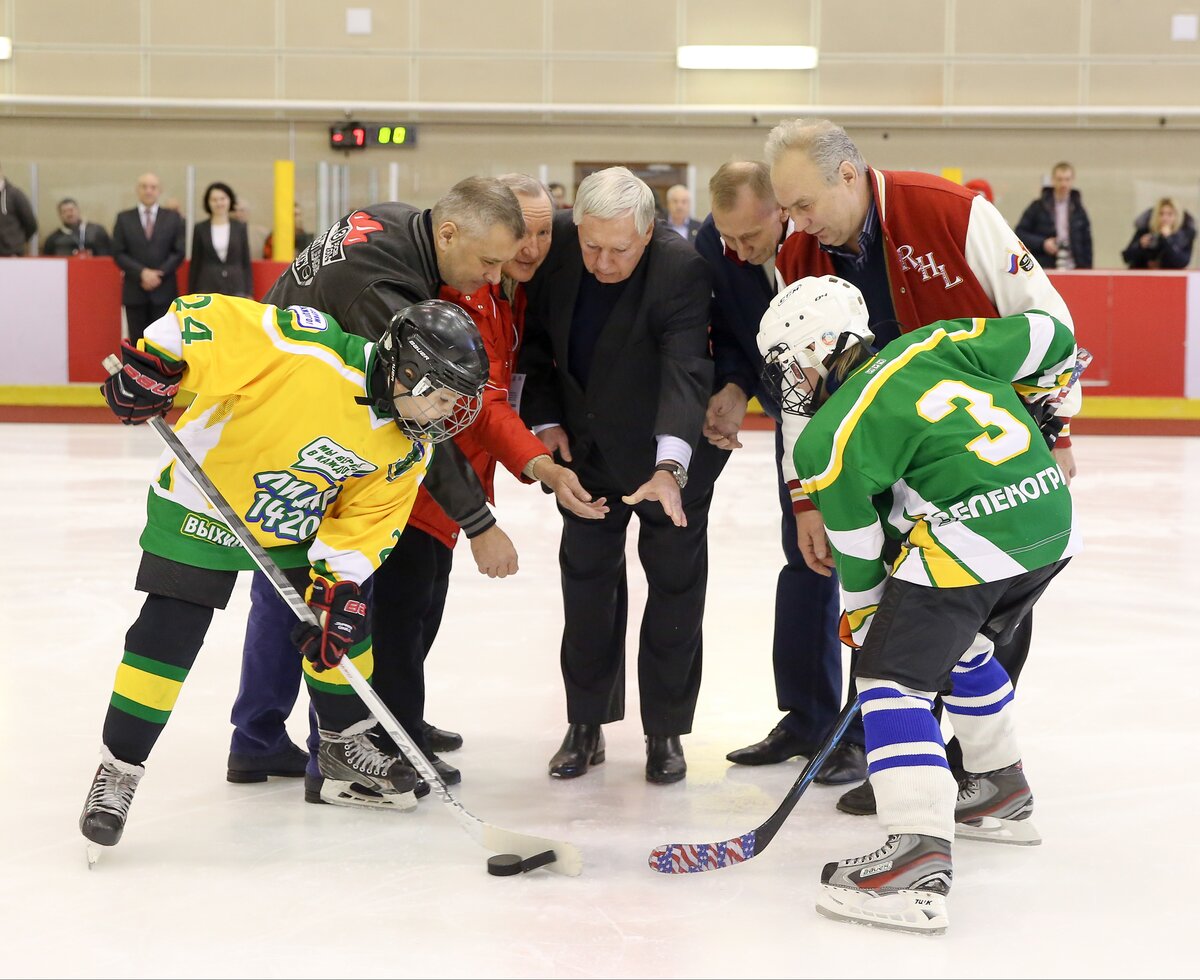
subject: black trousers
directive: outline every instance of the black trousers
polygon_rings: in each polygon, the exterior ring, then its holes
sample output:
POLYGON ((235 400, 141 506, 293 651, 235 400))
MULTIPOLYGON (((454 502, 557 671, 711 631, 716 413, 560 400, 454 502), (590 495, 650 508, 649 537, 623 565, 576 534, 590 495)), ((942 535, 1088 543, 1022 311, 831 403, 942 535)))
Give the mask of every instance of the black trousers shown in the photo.
POLYGON ((564 629, 560 656, 570 723, 599 724, 619 720, 625 715, 625 640, 628 612, 628 590, 625 559, 626 531, 635 511, 639 520, 638 553, 648 584, 648 596, 641 624, 637 666, 643 731, 648 735, 680 735, 691 731, 700 686, 702 662, 702 627, 708 571, 707 525, 712 489, 685 506, 688 526, 676 528, 655 500, 628 507, 605 470, 586 467, 578 475, 591 494, 608 497, 609 513, 600 521, 583 520, 561 509, 563 526, 559 557, 564 606, 564 629))
POLYGON ((142 338, 147 327, 165 314, 170 308, 172 299, 158 303, 126 304, 125 309, 129 338, 129 342, 134 345, 142 338))
MULTIPOLYGON (((429 753, 423 726, 425 701, 424 663, 439 631, 447 595, 454 552, 431 535, 412 526, 407 526, 388 557, 373 576, 372 634, 374 658, 373 688, 410 736, 425 753, 429 753)), ((387 749, 396 749, 385 734, 381 739, 387 749)))
MULTIPOLYGON (((1009 627, 1005 634, 996 639, 993 655, 994 659, 1004 667, 1015 690, 1018 679, 1028 657, 1031 644, 1033 625, 1032 609, 1029 609, 1017 625, 1009 627)), ((952 770, 959 773, 962 769, 962 756, 960 744, 955 736, 946 746, 947 760, 952 770)), ((859 674, 860 651, 854 650, 851 656, 851 674, 847 702, 847 706, 857 695, 856 680, 859 674)), ((885 544, 884 559, 890 566, 899 554, 899 543, 889 539, 885 544)), ((940 696, 936 701, 934 711, 936 718, 941 719, 942 702, 940 696)))

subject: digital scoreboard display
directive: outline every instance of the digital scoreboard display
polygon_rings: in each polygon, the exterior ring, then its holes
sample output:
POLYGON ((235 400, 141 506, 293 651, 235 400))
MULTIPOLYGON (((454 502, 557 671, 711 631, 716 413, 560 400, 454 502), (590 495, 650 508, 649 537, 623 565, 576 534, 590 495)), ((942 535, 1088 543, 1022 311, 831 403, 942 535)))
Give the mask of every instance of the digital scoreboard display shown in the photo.
POLYGON ((344 150, 353 150, 379 147, 386 148, 414 147, 417 142, 417 127, 410 123, 371 123, 349 122, 329 127, 329 144, 331 149, 344 150))

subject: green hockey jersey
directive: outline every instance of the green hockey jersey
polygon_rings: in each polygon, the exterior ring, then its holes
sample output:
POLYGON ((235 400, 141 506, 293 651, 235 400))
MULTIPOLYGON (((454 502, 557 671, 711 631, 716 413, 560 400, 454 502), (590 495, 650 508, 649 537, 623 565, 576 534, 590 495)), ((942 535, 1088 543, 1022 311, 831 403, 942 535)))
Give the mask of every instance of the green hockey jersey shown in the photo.
MULTIPOLYGON (((428 445, 408 439, 393 422, 354 400, 365 395, 373 343, 343 332, 331 317, 306 307, 282 309, 234 297, 194 295, 177 299, 168 314, 147 328, 141 347, 170 361, 187 363, 180 384, 197 395, 176 425, 176 432, 256 538, 282 568, 312 566, 315 576, 362 583, 378 567, 405 525, 432 450, 428 445)), ((145 551, 187 564, 214 569, 250 569, 256 566, 168 450, 148 494, 147 523, 140 542, 145 551)))
POLYGON ((812 498, 825 523, 843 589, 848 623, 857 643, 864 639, 888 573, 882 558, 885 535, 903 539, 902 552, 890 572, 898 578, 930 587, 949 588, 1002 580, 1074 555, 1081 545, 1072 520, 1072 502, 1066 483, 1022 399, 1032 401, 1060 394, 1069 382, 1077 351, 1071 329, 1049 315, 1033 312, 1004 318, 941 321, 899 337, 851 375, 809 421, 794 446, 794 459, 803 489, 812 498))

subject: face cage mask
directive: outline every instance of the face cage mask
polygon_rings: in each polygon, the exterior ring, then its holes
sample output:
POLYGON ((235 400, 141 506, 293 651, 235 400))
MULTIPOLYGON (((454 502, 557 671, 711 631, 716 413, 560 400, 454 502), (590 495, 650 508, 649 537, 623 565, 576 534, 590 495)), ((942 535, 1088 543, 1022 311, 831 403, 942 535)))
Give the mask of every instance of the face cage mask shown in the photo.
MULTIPOLYGON (((482 394, 468 395, 456 392, 456 400, 453 409, 446 415, 435 417, 423 412, 413 417, 407 417, 401 414, 394 400, 391 415, 398 427, 410 438, 434 444, 449 440, 462 431, 476 419, 482 407, 482 394)), ((438 390, 439 386, 426 377, 420 380, 408 395, 398 397, 422 397, 438 390)))
POLYGON ((765 361, 761 376, 765 386, 778 402, 782 411, 789 414, 810 416, 815 412, 814 397, 816 393, 805 376, 798 361, 790 357, 785 362, 779 359, 785 352, 785 347, 780 345, 771 349, 765 361))

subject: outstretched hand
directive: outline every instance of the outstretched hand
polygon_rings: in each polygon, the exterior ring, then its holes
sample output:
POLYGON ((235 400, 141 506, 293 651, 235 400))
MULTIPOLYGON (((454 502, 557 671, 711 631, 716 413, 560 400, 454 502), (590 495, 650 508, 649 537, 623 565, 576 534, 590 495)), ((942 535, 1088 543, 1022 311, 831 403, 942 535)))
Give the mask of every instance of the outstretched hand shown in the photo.
POLYGON ((633 494, 622 497, 623 502, 631 506, 646 500, 654 500, 660 503, 664 512, 676 527, 687 527, 687 519, 682 503, 679 485, 673 476, 665 471, 656 471, 651 478, 635 490, 633 494))
POLYGON ((730 382, 710 398, 706 411, 703 434, 714 447, 729 450, 743 447, 737 437, 745 417, 748 404, 748 398, 738 385, 730 382))
POLYGON ((595 520, 602 519, 609 511, 605 497, 593 499, 592 495, 582 486, 576 473, 565 467, 543 459, 535 469, 535 478, 553 491, 560 506, 574 515, 584 519, 595 520))

